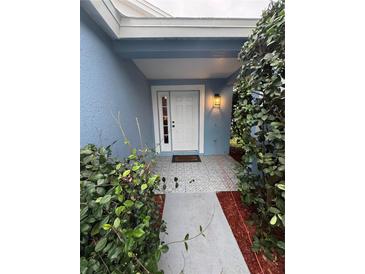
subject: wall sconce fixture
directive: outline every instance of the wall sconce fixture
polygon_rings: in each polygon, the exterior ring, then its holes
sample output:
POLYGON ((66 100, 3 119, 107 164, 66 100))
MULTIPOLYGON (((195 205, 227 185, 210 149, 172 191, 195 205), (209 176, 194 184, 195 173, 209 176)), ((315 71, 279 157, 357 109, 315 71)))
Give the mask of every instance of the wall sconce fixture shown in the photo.
POLYGON ((213 108, 220 108, 221 102, 221 96, 218 94, 216 94, 214 95, 213 108))

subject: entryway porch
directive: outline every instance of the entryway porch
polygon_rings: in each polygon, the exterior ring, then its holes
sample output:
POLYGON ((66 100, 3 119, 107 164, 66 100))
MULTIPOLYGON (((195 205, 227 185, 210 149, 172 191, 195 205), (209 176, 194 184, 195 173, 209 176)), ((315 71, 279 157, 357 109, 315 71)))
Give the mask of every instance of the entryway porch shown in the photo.
MULTIPOLYGON (((160 174, 160 177, 166 179, 166 188, 164 193, 178 192, 181 193, 211 192, 226 191, 237 191, 237 183, 238 179, 235 175, 234 170, 238 164, 230 155, 216 155, 206 156, 200 155, 201 162, 194 162, 172 163, 172 156, 161 156, 157 157, 157 163, 154 169, 156 173, 160 174), (178 187, 176 187, 175 176, 177 179, 178 187)), ((163 182, 161 180, 161 191, 163 182)))

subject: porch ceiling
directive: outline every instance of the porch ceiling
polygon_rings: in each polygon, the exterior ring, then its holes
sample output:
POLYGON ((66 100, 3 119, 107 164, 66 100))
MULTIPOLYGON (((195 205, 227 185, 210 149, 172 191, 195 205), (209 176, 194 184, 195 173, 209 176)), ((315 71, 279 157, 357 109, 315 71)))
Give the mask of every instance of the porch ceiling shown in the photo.
POLYGON ((239 61, 235 58, 165 58, 159 59, 153 58, 155 59, 135 59, 133 60, 139 69, 140 69, 147 79, 199 79, 222 78, 227 78, 237 70, 240 66, 239 61))

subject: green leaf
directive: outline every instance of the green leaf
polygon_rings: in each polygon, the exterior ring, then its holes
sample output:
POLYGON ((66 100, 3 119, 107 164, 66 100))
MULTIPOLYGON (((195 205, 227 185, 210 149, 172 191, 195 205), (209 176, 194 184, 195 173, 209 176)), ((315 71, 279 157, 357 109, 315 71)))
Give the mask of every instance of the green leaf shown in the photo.
MULTIPOLYGON (((107 216, 104 217, 100 223, 101 225, 104 224, 108 223, 110 218, 108 214, 107 216)), ((103 209, 101 208, 100 208, 101 210, 103 209)))
POLYGON ((105 183, 106 180, 103 178, 97 180, 97 185, 101 185, 105 183))
POLYGON ((139 228, 134 230, 133 229, 132 235, 137 238, 138 238, 142 237, 145 233, 143 229, 139 228))
POLYGON ((280 210, 274 207, 269 207, 269 209, 268 209, 271 213, 278 214, 281 212, 280 210))
POLYGON ((119 194, 117 197, 117 198, 119 202, 123 202, 125 198, 126 197, 122 194, 119 194))
POLYGON ((137 209, 139 209, 144 205, 143 202, 139 201, 136 201, 135 204, 134 204, 137 209))
POLYGON ((144 183, 144 184, 141 185, 141 189, 143 192, 146 188, 147 190, 148 185, 144 183))
POLYGON ((109 251, 112 247, 114 244, 113 242, 109 242, 103 250, 103 253, 105 253, 109 251))
POLYGON ((122 177, 126 177, 130 174, 131 170, 125 170, 123 173, 122 177))
POLYGON ((93 151, 88 149, 81 149, 80 154, 83 155, 88 155, 93 153, 93 151))
POLYGON ((109 230, 111 227, 111 225, 109 224, 103 224, 102 227, 104 230, 109 230))
POLYGON ((80 220, 82 220, 85 216, 86 218, 86 214, 88 210, 88 207, 84 207, 80 212, 80 220))
POLYGON ((158 177, 158 175, 155 175, 153 176, 148 179, 148 183, 147 184, 151 186, 151 184, 152 186, 158 177))
POLYGON ((164 253, 166 253, 169 249, 168 245, 160 245, 160 250, 164 253))
POLYGON ((98 252, 104 248, 106 246, 107 242, 107 238, 103 237, 104 238, 101 238, 98 242, 95 247, 95 251, 98 252))
POLYGON ((99 195, 104 195, 105 193, 106 192, 104 187, 98 187, 97 186, 96 191, 99 195))
POLYGON ((111 253, 110 259, 112 260, 118 257, 122 251, 121 248, 116 248, 112 254, 111 253))
POLYGON ((122 190, 120 185, 118 185, 117 187, 116 185, 115 192, 114 190, 115 194, 117 194, 117 195, 121 193, 122 190))
POLYGON ((264 57, 265 61, 266 60, 272 59, 273 55, 272 53, 267 53, 264 57))
POLYGON ((122 167, 122 163, 118 163, 115 168, 118 170, 122 167))
POLYGON ((80 227, 80 231, 84 233, 89 231, 88 230, 92 227, 88 224, 82 224, 80 227))
POLYGON ((134 160, 137 159, 136 155, 132 155, 134 154, 128 156, 129 161, 130 160, 134 160))
POLYGON ((117 217, 114 221, 113 225, 116 229, 117 228, 120 226, 120 222, 121 222, 119 217, 117 217))
POLYGON ((284 250, 285 250, 285 243, 282 241, 278 241, 277 244, 278 247, 284 250))
POLYGON ((133 171, 137 171, 140 167, 140 165, 134 165, 132 168, 133 171))
POLYGON ((120 206, 115 209, 115 213, 118 217, 125 209, 125 206, 120 206))
POLYGON ((280 183, 278 184, 275 185, 275 186, 280 189, 285 191, 285 185, 280 183))
POLYGON ((95 235, 99 234, 99 230, 100 226, 98 222, 97 224, 95 224, 91 231, 91 236, 95 236, 95 235))
POLYGON ((132 207, 134 203, 132 200, 126 200, 124 203, 125 206, 128 207, 132 207))
POLYGON ((285 215, 278 214, 279 219, 281 220, 284 226, 285 226, 285 215))
POLYGON ((111 200, 112 196, 109 194, 104 196, 103 196, 100 201, 100 204, 105 204, 109 202, 111 200))
POLYGON ((271 218, 270 223, 271 225, 275 225, 277 221, 277 216, 275 215, 271 218))

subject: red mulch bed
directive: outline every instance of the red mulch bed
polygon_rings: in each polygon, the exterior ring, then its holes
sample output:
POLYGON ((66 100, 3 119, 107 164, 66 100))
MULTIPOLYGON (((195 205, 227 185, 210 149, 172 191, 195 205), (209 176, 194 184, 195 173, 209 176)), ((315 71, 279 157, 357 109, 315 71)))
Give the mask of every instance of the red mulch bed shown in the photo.
POLYGON ((230 146, 229 153, 229 155, 233 158, 238 162, 240 163, 241 161, 241 159, 244 154, 244 153, 243 149, 236 147, 230 146))
POLYGON ((254 235, 254 228, 244 223, 249 218, 250 210, 242 205, 239 191, 218 192, 217 196, 222 208, 230 226, 249 269, 252 274, 281 274, 285 273, 285 260, 282 256, 278 258, 277 262, 272 262, 268 259, 260 252, 255 254, 251 249, 252 244, 251 243, 247 231, 248 230, 252 241, 252 235, 254 235))
POLYGON ((165 201, 165 194, 156 194, 154 198, 156 203, 159 205, 160 213, 160 219, 162 219, 163 212, 165 201))

